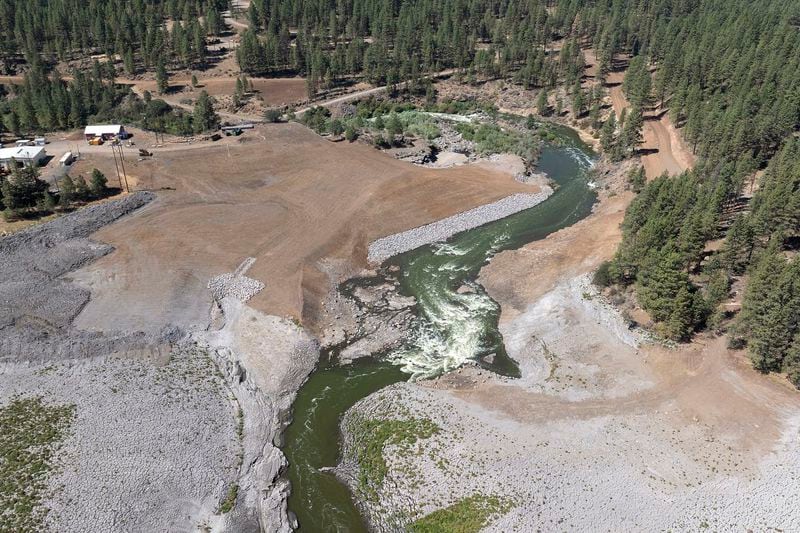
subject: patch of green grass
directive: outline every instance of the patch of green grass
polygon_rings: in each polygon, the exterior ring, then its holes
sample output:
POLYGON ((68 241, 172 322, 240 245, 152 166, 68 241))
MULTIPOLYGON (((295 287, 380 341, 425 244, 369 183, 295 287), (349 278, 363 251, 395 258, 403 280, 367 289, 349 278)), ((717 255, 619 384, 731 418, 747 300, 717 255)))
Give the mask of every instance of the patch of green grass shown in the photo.
POLYGON ((30 398, 14 397, 10 403, 0 408, 0 531, 40 531, 47 511, 41 504, 42 496, 51 467, 54 451, 66 435, 75 413, 75 405, 46 405, 40 397, 30 398))
POLYGON ((419 440, 429 438, 440 431, 439 427, 429 419, 390 420, 367 419, 358 421, 353 429, 356 439, 355 453, 357 462, 359 466, 359 487, 368 497, 373 498, 377 496, 376 489, 382 482, 388 472, 388 467, 383 456, 384 447, 388 445, 396 445, 407 450, 419 440))
POLYGON ((494 496, 487 496, 480 494, 476 494, 460 500, 454 504, 429 514, 417 520, 411 524, 409 530, 414 533, 476 533, 486 526, 493 519, 509 511, 513 505, 510 500, 494 496))
POLYGON ((225 514, 229 512, 234 508, 236 501, 238 495, 239 487, 237 483, 232 483, 229 487, 225 498, 220 505, 218 510, 218 514, 225 514))
POLYGON ((497 125, 484 123, 477 125, 466 123, 459 123, 454 128, 461 134, 465 140, 474 141, 478 154, 487 155, 501 153, 513 153, 530 161, 534 161, 538 158, 539 150, 539 142, 535 134, 529 133, 524 133, 511 129, 504 129, 497 125))

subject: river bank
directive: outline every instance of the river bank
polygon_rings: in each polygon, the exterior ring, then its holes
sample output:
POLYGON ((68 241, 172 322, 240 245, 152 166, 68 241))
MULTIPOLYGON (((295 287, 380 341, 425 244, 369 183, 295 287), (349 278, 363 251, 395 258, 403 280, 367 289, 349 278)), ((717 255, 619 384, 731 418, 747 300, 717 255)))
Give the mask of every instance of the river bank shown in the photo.
POLYGON ((768 377, 755 374, 737 354, 726 349, 724 339, 707 336, 674 349, 647 342, 647 337, 632 331, 615 307, 587 281, 590 271, 613 254, 620 237, 619 224, 632 195, 624 191, 624 167, 597 181, 601 198, 590 217, 519 249, 501 252, 482 270, 479 280, 501 307, 500 328, 509 356, 519 363, 521 379, 511 379, 474 367, 463 368, 429 381, 396 384, 358 402, 344 419, 346 450, 341 470, 376 530, 395 530, 398 523, 407 526, 443 508, 477 511, 475 503, 493 498, 504 504, 485 514, 484 531, 530 531, 540 529, 722 530, 779 528, 790 531, 800 526, 790 504, 799 492, 791 480, 800 474, 800 408, 795 393, 768 377), (363 485, 363 448, 384 434, 380 482, 363 485))
POLYGON ((381 263, 389 258, 428 244, 445 241, 454 235, 500 219, 533 207, 546 200, 552 193, 552 189, 548 187, 540 193, 534 194, 516 194, 437 221, 404 232, 383 237, 370 243, 368 250, 368 259, 370 263, 381 263))
POLYGON ((543 146, 538 168, 556 182, 556 190, 550 198, 530 209, 458 234, 446 242, 423 246, 397 256, 383 264, 379 270, 347 282, 340 290, 343 297, 328 299, 326 320, 335 328, 347 317, 357 317, 352 327, 345 328, 328 342, 326 361, 300 390, 293 414, 294 420, 287 430, 285 450, 290 462, 289 475, 293 487, 289 508, 297 512, 300 526, 316 530, 330 528, 360 532, 364 527, 360 513, 353 507, 348 490, 338 483, 332 472, 347 479, 347 469, 335 468, 339 456, 338 443, 330 439, 331 432, 338 433, 338 420, 356 402, 388 384, 409 379, 422 380, 473 362, 491 372, 509 376, 518 375, 519 370, 507 354, 497 329, 498 307, 475 280, 482 265, 498 251, 517 247, 571 224, 589 214, 595 198, 587 173, 592 164, 591 154, 570 131, 563 129, 561 142, 543 146), (363 358, 340 367, 337 362, 351 359, 352 355, 377 357, 378 361, 363 358), (386 334, 398 333, 389 345, 375 341, 392 338, 386 334), (349 312, 340 300, 351 300, 355 304, 349 312), (402 297, 399 302, 392 294, 402 297))

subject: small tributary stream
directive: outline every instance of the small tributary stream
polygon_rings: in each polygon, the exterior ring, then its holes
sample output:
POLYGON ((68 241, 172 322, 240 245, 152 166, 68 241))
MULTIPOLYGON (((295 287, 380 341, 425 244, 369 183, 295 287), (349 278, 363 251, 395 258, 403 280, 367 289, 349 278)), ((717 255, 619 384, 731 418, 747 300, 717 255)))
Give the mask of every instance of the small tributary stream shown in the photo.
POLYGON ((514 376, 518 374, 516 364, 506 354, 498 327, 499 307, 476 281, 480 270, 497 252, 517 248, 575 223, 589 214, 597 197, 588 183, 593 154, 571 129, 555 128, 562 142, 544 147, 537 167, 557 184, 556 192, 544 202, 534 207, 503 219, 457 235, 447 241, 419 248, 391 259, 383 266, 396 265, 401 294, 415 297, 418 303, 413 331, 405 346, 379 358, 365 358, 346 365, 337 364, 337 351, 324 354, 317 369, 299 391, 293 407, 293 421, 286 431, 283 449, 290 464, 288 472, 292 487, 288 508, 297 516, 301 532, 360 532, 366 528, 347 488, 326 468, 337 465, 340 451, 340 419, 347 410, 359 400, 390 384, 416 377, 431 377, 456 368, 468 360, 474 360, 498 373, 514 376))

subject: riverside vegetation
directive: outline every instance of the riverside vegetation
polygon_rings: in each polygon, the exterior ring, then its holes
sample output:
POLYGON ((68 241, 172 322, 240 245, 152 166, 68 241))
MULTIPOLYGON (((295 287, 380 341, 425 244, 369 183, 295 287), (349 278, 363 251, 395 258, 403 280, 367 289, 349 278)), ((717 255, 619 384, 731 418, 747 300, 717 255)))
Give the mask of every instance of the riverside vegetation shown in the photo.
POLYGON ((440 431, 439 427, 429 419, 387 420, 352 418, 350 422, 350 430, 353 435, 355 455, 355 459, 359 467, 359 476, 358 481, 360 491, 372 499, 377 498, 376 487, 380 486, 388 471, 383 452, 385 446, 398 446, 407 453, 421 440, 427 439, 440 431))
POLYGON ((492 496, 485 496, 480 493, 460 500, 452 505, 429 514, 417 520, 411 524, 410 529, 413 533, 467 533, 479 531, 491 521, 492 517, 506 513, 514 505, 509 499, 492 496))
POLYGON ((64 439, 75 414, 74 405, 48 405, 39 397, 16 397, 0 408, 0 481, 0 532, 37 531, 42 527, 46 509, 40 506, 46 487, 47 478, 54 461, 54 454, 60 441, 64 439))

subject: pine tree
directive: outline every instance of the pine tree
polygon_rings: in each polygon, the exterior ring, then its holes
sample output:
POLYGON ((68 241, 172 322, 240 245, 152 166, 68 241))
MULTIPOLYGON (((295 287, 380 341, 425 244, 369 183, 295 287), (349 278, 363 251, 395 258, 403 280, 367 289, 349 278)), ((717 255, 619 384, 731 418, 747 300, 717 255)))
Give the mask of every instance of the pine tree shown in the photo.
POLYGON ((107 193, 107 178, 101 171, 96 168, 94 168, 91 174, 91 178, 90 182, 89 187, 93 195, 99 198, 105 196, 107 193))
POLYGON ((75 185, 70 176, 66 174, 59 184, 59 205, 65 208, 69 207, 75 198, 75 185))
POLYGON ((216 129, 219 124, 219 118, 214 110, 212 102, 207 92, 203 89, 195 103, 193 115, 193 128, 195 133, 199 133, 216 129))
POLYGON ((606 154, 611 154, 616 144, 616 131, 617 127, 616 122, 616 114, 612 111, 604 123, 601 129, 600 140, 601 147, 606 154))
POLYGON ((638 294, 641 305, 647 310, 656 321, 664 321, 670 318, 675 308, 675 297, 683 289, 689 289, 689 280, 684 268, 683 259, 679 253, 675 251, 674 247, 670 244, 656 257, 652 260, 652 264, 644 266, 638 276, 638 294))
POLYGON ((628 183, 632 191, 638 194, 643 189, 646 182, 646 176, 645 171, 643 166, 640 165, 635 167, 630 170, 627 177, 628 183))
POLYGON ((783 370, 786 372, 788 380, 797 387, 800 388, 800 334, 795 334, 792 342, 787 352, 783 362, 783 370))
POLYGON ((573 117, 578 118, 584 113, 585 99, 584 93, 581 84, 580 77, 575 82, 572 91, 572 105, 573 117))
POLYGON ((755 234, 754 229, 750 221, 750 216, 746 214, 742 214, 736 218, 727 233, 726 238, 721 254, 721 259, 724 266, 734 273, 739 274, 743 273, 747 265, 750 263, 755 246, 755 234))
POLYGON ((781 324, 779 317, 781 304, 776 281, 783 278, 784 272, 787 268, 785 259, 779 251, 778 240, 774 239, 768 248, 761 253, 751 275, 744 297, 741 312, 736 325, 736 332, 738 336, 751 340, 751 352, 756 369, 766 372, 780 367, 780 362, 775 356, 775 348, 770 336, 781 324))
POLYGON ((626 118, 621 136, 621 143, 624 149, 627 153, 631 153, 635 152, 637 148, 643 141, 642 133, 643 119, 641 109, 637 107, 633 107, 631 112, 626 118))
POLYGON ((124 67, 127 74, 131 75, 135 74, 135 65, 132 48, 128 48, 125 52, 123 57, 124 67))
POLYGON ((85 179, 82 175, 78 175, 74 180, 75 191, 74 195, 76 199, 83 201, 89 200, 91 196, 91 193, 85 179))
POLYGON ((164 64, 163 60, 159 59, 156 68, 156 77, 157 89, 160 94, 164 94, 168 91, 169 87, 168 76, 164 64))
POLYGON ((16 211, 35 207, 40 200, 48 187, 47 183, 39 178, 39 172, 35 167, 29 166, 13 168, 11 175, 4 179, 2 185, 2 194, 3 202, 6 208, 16 211))
POLYGON ((695 320, 694 299, 687 285, 683 285, 678 291, 672 304, 672 310, 666 323, 666 332, 667 336, 675 340, 685 341, 689 338, 694 329, 695 320))
POLYGON ((536 106, 538 113, 542 116, 548 116, 549 114, 548 95, 546 89, 541 89, 538 94, 537 99, 536 106))

